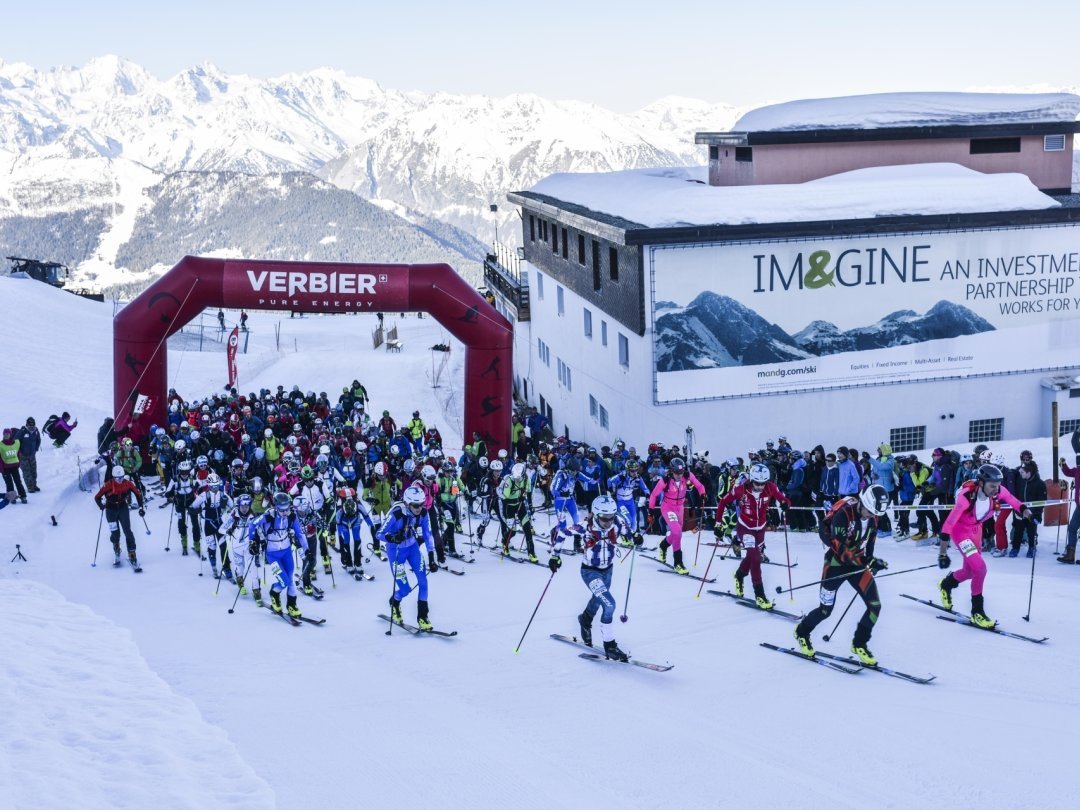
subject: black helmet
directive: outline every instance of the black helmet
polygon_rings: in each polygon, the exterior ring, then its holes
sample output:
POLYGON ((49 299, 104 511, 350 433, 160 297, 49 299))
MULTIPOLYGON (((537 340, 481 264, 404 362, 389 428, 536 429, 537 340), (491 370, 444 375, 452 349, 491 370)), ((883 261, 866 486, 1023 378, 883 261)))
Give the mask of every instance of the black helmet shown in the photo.
POLYGON ((984 464, 979 467, 977 474, 977 478, 980 483, 993 482, 1000 482, 1004 479, 999 468, 991 464, 984 464))
POLYGON ((686 463, 682 458, 676 457, 671 460, 668 468, 672 471, 686 471, 686 463))

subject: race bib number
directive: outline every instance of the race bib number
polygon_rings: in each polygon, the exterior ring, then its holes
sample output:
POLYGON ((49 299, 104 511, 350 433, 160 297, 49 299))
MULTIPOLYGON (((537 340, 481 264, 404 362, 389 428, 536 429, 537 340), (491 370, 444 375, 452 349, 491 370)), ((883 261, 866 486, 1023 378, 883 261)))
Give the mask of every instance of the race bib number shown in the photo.
POLYGON ((751 549, 756 547, 756 538, 752 535, 743 535, 742 540, 743 547, 747 549, 751 549))
POLYGON ((668 522, 678 522, 679 519, 677 513, 671 511, 667 513, 666 518, 668 522))
POLYGON ((959 549, 965 557, 973 556, 971 555, 978 553, 978 548, 972 540, 968 539, 963 541, 959 544, 959 549))
POLYGON ((831 607, 834 603, 836 598, 836 591, 827 590, 824 586, 820 588, 819 596, 820 604, 823 606, 827 606, 831 607))

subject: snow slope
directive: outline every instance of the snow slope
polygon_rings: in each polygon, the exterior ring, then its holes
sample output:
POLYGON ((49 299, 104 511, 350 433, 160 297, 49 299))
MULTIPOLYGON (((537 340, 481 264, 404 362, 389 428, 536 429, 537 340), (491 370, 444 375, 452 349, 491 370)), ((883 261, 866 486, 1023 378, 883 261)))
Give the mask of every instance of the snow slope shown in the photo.
MULTIPOLYGON (((0 767, 0 796, 33 797, 34 807, 143 806, 150 775, 162 808, 267 803, 266 782, 277 806, 580 807, 597 804, 651 808, 715 806, 1064 808, 1074 804, 1069 768, 1062 762, 1080 713, 1071 685, 1080 657, 1073 613, 1080 570, 1054 563, 1055 529, 1044 528, 1030 624, 1026 622, 1029 561, 990 559, 986 608, 1009 629, 1052 636, 1040 647, 937 621, 931 609, 897 598, 900 592, 934 596, 937 568, 881 580, 883 611, 871 645, 882 661, 908 671, 938 675, 933 686, 917 686, 872 673, 842 674, 761 649, 758 642, 791 643, 791 625, 696 590, 698 582, 661 573, 645 558, 634 559, 631 602, 625 602, 631 562, 617 563, 612 589, 629 622, 615 624, 619 644, 641 658, 676 664, 668 674, 579 660, 574 649, 547 639, 549 632, 573 633, 587 594, 571 556, 553 580, 519 655, 514 648, 550 576, 545 568, 507 563, 480 549, 462 577, 434 574, 430 598, 434 624, 461 631, 456 640, 383 633, 390 572, 373 562, 374 583, 319 577, 328 594, 321 604, 301 598, 302 610, 328 618, 326 626, 293 628, 245 599, 228 615, 234 590, 199 574, 199 560, 179 555, 159 500, 149 505, 149 538, 135 517, 143 575, 109 566, 106 539, 92 569, 99 513, 76 485, 75 455, 86 453, 109 402, 108 320, 112 310, 27 282, 0 278, 0 299, 27 318, 0 325, 0 336, 23 350, 8 357, 0 423, 9 424, 68 405, 84 419, 65 450, 46 447, 40 457, 42 493, 0 512, 0 597, 17 626, 0 662, 1 683, 22 682, 37 706, 10 708, 0 724, 0 742, 10 757, 0 767), (155 713, 110 710, 113 665, 133 681, 131 707, 155 694, 155 713), (75 803, 62 768, 80 775, 93 789, 75 803), (191 763, 214 756, 199 782, 189 781, 191 763), (8 564, 19 541, 29 562, 8 564), (9 753, 31 731, 34 747, 9 753)), ((443 403, 460 395, 460 346, 433 390, 429 347, 446 334, 429 318, 400 319, 401 355, 371 350, 368 315, 291 319, 254 312, 252 348, 239 358, 242 388, 297 384, 331 392, 356 377, 366 382, 374 407, 404 414, 416 407, 456 445, 454 419, 442 416, 443 403), (283 352, 274 351, 272 322, 281 320, 283 352)), ((225 363, 220 353, 171 352, 170 382, 191 398, 220 387, 225 363)), ((815 578, 821 548, 815 537, 791 534, 795 585, 815 578)), ((936 552, 888 540, 877 551, 896 570, 933 563, 936 552)), ((844 654, 859 610, 853 609, 831 643, 822 642, 852 593, 843 589, 834 615, 816 634, 818 648, 844 654)), ((816 605, 815 587, 777 604, 798 612, 816 605)), ((728 588, 734 563, 715 560, 716 587, 728 588)), ((765 567, 766 588, 788 583, 784 568, 765 567)), ((773 560, 784 558, 784 537, 773 534, 767 544, 773 560)), ((696 570, 704 571, 711 549, 702 546, 696 570)), ((689 535, 687 557, 695 561, 695 536, 689 535)))

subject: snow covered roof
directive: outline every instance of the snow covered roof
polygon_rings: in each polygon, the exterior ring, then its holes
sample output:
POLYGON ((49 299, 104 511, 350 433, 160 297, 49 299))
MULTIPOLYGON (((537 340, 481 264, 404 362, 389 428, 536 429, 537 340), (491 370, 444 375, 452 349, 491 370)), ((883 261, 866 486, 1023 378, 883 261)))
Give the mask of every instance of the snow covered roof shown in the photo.
POLYGON ((799 184, 736 186, 709 186, 707 167, 663 168, 587 174, 558 173, 542 179, 530 191, 651 228, 861 219, 887 216, 949 214, 1048 209, 1061 204, 1038 190, 1026 175, 1015 173, 984 174, 956 164, 938 163, 860 169, 799 184))
POLYGON ((1080 96, 1069 93, 1016 94, 998 93, 902 92, 791 101, 754 109, 743 115, 731 128, 736 132, 789 131, 820 129, 865 129, 934 126, 967 126, 1056 122, 1075 122, 1080 114, 1080 96))

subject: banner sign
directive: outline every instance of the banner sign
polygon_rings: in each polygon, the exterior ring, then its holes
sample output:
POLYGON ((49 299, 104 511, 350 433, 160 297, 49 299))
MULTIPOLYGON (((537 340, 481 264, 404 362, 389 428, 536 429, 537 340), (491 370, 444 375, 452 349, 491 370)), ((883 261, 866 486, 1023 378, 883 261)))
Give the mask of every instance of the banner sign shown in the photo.
POLYGON ((235 308, 248 307, 266 310, 283 310, 313 312, 346 312, 409 309, 408 280, 407 268, 399 266, 362 266, 358 269, 317 263, 300 263, 285 265, 279 262, 262 262, 247 260, 227 260, 223 291, 224 305, 235 308))
POLYGON ((803 391, 886 383, 1080 367, 1080 225, 1058 226, 649 247, 656 403, 803 391))
POLYGON ((132 416, 136 417, 141 415, 147 411, 152 402, 151 397, 143 394, 138 394, 132 411, 132 416))
POLYGON ((228 339, 227 348, 228 380, 228 388, 237 388, 238 376, 236 361, 239 335, 239 328, 237 325, 231 332, 228 339))

